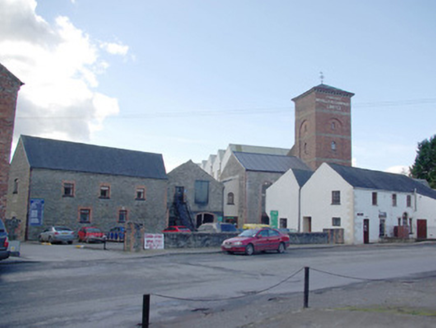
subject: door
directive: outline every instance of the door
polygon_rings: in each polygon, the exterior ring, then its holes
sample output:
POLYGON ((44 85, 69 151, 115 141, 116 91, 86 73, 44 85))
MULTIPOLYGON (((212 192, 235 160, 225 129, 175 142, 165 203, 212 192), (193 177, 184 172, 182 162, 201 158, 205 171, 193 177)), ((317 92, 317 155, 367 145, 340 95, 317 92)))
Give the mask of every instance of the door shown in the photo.
POLYGON ((427 220, 422 219, 418 219, 417 222, 417 239, 427 239, 427 220))
POLYGON ((268 230, 262 230, 260 231, 259 231, 254 242, 256 251, 263 251, 268 249, 269 247, 269 237, 268 230))
POLYGON ((268 249, 275 250, 277 250, 279 246, 281 239, 281 237, 278 231, 273 230, 269 230, 269 244, 268 249))
POLYGON ((303 220, 303 232, 312 232, 311 221, 311 217, 304 217, 303 220))
POLYGON ((363 238, 364 244, 368 244, 369 242, 369 219, 364 219, 363 222, 363 238))

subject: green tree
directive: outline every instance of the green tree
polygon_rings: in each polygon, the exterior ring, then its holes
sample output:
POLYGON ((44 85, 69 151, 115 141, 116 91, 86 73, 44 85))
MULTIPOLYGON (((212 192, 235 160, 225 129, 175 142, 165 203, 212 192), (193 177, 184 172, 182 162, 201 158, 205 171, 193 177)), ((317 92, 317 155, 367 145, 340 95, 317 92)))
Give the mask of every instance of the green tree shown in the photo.
POLYGON ((431 188, 436 189, 436 134, 429 139, 430 140, 426 139, 419 143, 418 144, 417 155, 414 164, 410 168, 410 176, 414 178, 423 179, 427 180, 431 188))

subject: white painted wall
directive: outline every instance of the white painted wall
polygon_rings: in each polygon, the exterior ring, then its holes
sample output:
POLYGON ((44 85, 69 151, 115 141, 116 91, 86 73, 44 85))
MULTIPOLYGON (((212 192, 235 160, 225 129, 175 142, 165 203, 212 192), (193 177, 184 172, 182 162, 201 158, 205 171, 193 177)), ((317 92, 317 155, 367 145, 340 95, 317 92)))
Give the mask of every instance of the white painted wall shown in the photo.
POLYGON ((413 231, 415 236, 417 231, 416 222, 417 219, 423 219, 427 220, 427 238, 432 239, 436 239, 436 200, 422 195, 417 195, 416 200, 416 205, 417 209, 416 216, 413 221, 415 226, 413 231))
POLYGON ((280 219, 287 219, 287 229, 294 229, 298 231, 299 227, 298 223, 299 221, 299 186, 292 169, 289 170, 272 185, 266 190, 266 213, 270 216, 271 211, 278 211, 278 224, 280 224, 280 219))
POLYGON ((354 195, 353 188, 338 174, 326 164, 323 163, 301 189, 301 220, 305 217, 312 217, 312 232, 321 232, 326 228, 344 228, 344 243, 349 244, 354 243, 354 222, 353 217, 354 211, 353 207, 354 201, 354 195), (332 205, 332 190, 340 190, 341 198, 341 205, 332 205), (332 217, 337 217, 341 218, 341 227, 332 226, 332 217))

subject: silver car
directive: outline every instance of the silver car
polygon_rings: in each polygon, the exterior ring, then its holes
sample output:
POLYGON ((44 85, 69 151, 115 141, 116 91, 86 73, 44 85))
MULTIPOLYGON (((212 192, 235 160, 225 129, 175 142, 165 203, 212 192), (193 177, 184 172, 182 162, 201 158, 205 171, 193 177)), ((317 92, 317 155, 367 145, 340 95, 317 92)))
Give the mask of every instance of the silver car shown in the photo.
POLYGON ((46 242, 55 243, 55 242, 72 244, 75 237, 74 235, 74 231, 67 227, 63 226, 51 226, 40 233, 39 237, 39 241, 42 242, 46 242))

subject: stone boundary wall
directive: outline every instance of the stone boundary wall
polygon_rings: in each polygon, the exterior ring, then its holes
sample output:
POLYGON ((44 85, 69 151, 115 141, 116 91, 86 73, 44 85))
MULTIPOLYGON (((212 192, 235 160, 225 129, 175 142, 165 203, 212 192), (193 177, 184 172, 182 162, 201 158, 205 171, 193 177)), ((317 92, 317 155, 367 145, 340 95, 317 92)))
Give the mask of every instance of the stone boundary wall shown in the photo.
MULTIPOLYGON (((193 248, 216 247, 220 247, 223 241, 229 238, 235 237, 240 233, 165 233, 164 236, 165 249, 178 248, 193 248)), ((290 245, 315 244, 329 244, 329 235, 325 232, 317 232, 315 233, 290 233, 290 245)))

